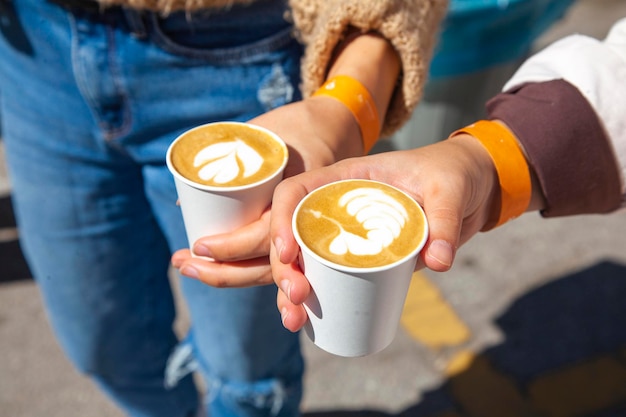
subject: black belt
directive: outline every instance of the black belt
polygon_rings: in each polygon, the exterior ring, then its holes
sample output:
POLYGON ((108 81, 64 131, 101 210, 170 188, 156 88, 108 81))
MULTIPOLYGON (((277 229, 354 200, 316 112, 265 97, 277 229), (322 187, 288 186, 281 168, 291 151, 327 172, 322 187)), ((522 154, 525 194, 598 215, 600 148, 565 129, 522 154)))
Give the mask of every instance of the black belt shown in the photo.
POLYGON ((126 24, 124 27, 139 39, 143 39, 147 35, 144 18, 142 12, 124 8, 120 6, 111 6, 103 7, 101 3, 95 0, 48 0, 49 2, 61 7, 73 13, 84 13, 92 16, 107 17, 123 17, 126 24))
POLYGON ((103 8, 99 2, 94 0, 49 0, 50 2, 58 5, 69 10, 76 11, 82 11, 92 13, 97 13, 102 12, 103 8))

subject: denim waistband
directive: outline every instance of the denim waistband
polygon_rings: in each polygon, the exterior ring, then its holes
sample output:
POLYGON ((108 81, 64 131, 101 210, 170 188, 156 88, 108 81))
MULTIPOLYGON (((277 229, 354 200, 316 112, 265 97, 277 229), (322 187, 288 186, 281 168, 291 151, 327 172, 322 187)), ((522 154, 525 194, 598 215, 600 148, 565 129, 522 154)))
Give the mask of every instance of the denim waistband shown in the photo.
MULTIPOLYGON (((225 7, 217 8, 209 7, 195 11, 191 13, 184 12, 187 17, 196 13, 205 14, 208 12, 213 15, 219 15, 227 12, 229 16, 253 16, 258 17, 258 12, 262 10, 264 15, 272 15, 278 13, 283 14, 287 9, 287 0, 257 0, 249 4, 236 4, 225 7)), ((134 9, 130 7, 116 6, 104 6, 96 0, 45 0, 71 11, 102 14, 122 8, 135 11, 139 13, 147 13, 142 9, 134 9)))
MULTIPOLYGON (((277 31, 291 25, 284 19, 288 8, 287 0, 257 0, 249 4, 236 4, 226 7, 210 7, 192 11, 176 11, 165 14, 153 11, 122 6, 111 6, 103 7, 97 0, 45 0, 79 16, 95 21, 114 23, 119 27, 121 18, 122 25, 136 36, 142 37, 146 36, 146 25, 156 22, 166 30, 177 32, 188 30, 192 31, 201 30, 206 31, 208 27, 213 31, 219 31, 235 27, 249 27, 252 20, 257 28, 261 25, 267 24, 267 34, 277 31)), ((260 37, 265 34, 256 34, 260 37)))
POLYGON ((47 0, 52 3, 56 4, 69 10, 80 10, 86 12, 92 13, 96 13, 100 11, 101 7, 97 1, 93 0, 47 0))

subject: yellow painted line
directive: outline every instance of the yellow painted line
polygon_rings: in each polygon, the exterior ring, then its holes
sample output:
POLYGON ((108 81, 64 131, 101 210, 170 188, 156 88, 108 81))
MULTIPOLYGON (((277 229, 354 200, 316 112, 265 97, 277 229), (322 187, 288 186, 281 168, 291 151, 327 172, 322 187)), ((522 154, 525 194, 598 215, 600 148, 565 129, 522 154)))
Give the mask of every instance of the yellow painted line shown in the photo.
POLYGON ((622 362, 616 358, 607 355, 552 372, 536 379, 529 386, 529 397, 534 409, 549 417, 574 417, 609 408, 623 403, 626 399, 626 368, 622 362))
POLYGON ((422 272, 414 272, 401 319, 401 324, 410 336, 419 342, 435 350, 445 347, 454 346, 461 344, 468 340, 471 334, 469 329, 457 315, 451 306, 445 301, 437 287, 436 288, 422 272))

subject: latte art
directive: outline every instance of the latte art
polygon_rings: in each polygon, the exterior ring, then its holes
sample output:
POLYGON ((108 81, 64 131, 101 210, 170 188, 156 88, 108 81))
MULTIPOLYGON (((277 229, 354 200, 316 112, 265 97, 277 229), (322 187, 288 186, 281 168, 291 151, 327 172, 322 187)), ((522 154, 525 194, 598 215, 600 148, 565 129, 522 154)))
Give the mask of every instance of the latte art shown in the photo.
POLYGON ((395 240, 399 235, 408 218, 408 214, 405 208, 395 200, 380 190, 372 188, 360 188, 349 191, 340 198, 338 202, 339 207, 345 207, 348 213, 353 216, 363 227, 367 232, 365 237, 346 231, 342 224, 318 211, 310 210, 311 214, 318 218, 323 218, 336 224, 339 233, 330 243, 328 250, 335 255, 344 255, 348 252, 359 256, 379 254, 395 240))
POLYGON ((205 125, 189 131, 180 137, 172 147, 171 156, 171 162, 178 173, 189 180, 199 184, 216 187, 235 187, 253 184, 272 177, 283 167, 287 157, 287 152, 284 144, 279 142, 268 133, 251 125, 225 122, 205 125))
POLYGON ((415 201, 395 188, 371 181, 361 180, 354 180, 343 182, 338 182, 314 191, 301 204, 296 216, 296 225, 298 233, 303 243, 319 256, 334 263, 355 267, 374 267, 390 264, 408 255, 419 245, 423 236, 425 219, 421 210, 415 201))
POLYGON ((282 179, 288 158, 288 151, 285 143, 278 135, 262 127, 247 123, 227 121, 205 124, 184 132, 171 143, 166 154, 166 164, 173 177, 190 249, 200 237, 231 232, 258 219, 271 203, 274 189, 282 179))
POLYGON ((263 164, 263 158, 256 150, 238 138, 233 141, 217 143, 204 148, 197 153, 194 159, 194 167, 201 167, 198 171, 198 176, 205 181, 212 181, 218 184, 226 184, 240 177, 244 178, 248 178, 259 171, 263 164))

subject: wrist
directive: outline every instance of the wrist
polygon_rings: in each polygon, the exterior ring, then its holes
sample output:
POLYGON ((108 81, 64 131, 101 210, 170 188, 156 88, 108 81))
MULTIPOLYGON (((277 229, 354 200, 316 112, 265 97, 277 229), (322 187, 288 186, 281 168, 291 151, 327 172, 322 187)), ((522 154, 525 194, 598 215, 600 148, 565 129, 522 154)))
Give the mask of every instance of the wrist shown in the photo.
POLYGON ((391 99, 395 90, 400 72, 400 59, 395 49, 388 40, 373 32, 362 33, 357 29, 353 29, 337 47, 332 62, 329 67, 324 85, 317 90, 316 94, 323 90, 327 84, 338 77, 355 81, 353 85, 343 90, 344 97, 336 97, 346 105, 352 112, 361 129, 365 153, 368 152, 380 135, 391 99), (359 107, 359 102, 363 96, 367 99, 365 105, 359 107), (373 118, 377 118, 377 127, 367 121, 373 118), (367 113, 376 113, 375 117, 366 117, 367 113))
POLYGON ((317 126, 314 135, 318 140, 322 140, 333 156, 333 162, 350 157, 360 156, 364 154, 364 148, 359 124, 353 114, 347 106, 335 98, 323 95, 315 95, 306 100, 314 118, 312 126, 317 126))
POLYGON ((464 168, 465 173, 471 181, 472 197, 474 199, 467 204, 472 207, 476 207, 481 216, 479 221, 481 229, 485 227, 493 214, 499 210, 500 194, 500 189, 497 171, 492 158, 483 145, 474 137, 466 133, 461 133, 450 137, 447 141, 456 146, 461 156, 461 164, 464 168))
POLYGON ((532 195, 532 185, 529 165, 516 137, 505 125, 494 121, 480 120, 451 134, 451 138, 458 135, 470 135, 482 145, 489 155, 497 174, 499 187, 496 187, 498 195, 495 200, 489 219, 483 230, 488 230, 501 225, 521 215, 529 208, 532 195))
POLYGON ((375 32, 362 33, 357 29, 352 29, 341 44, 337 47, 327 73, 327 79, 340 75, 348 75, 358 80, 372 95, 378 111, 383 120, 391 98, 396 87, 401 69, 400 57, 391 43, 375 32))
POLYGON ((328 97, 342 104, 352 115, 359 129, 362 145, 363 153, 367 154, 372 148, 378 139, 380 134, 381 124, 379 114, 372 96, 368 90, 356 79, 350 76, 344 75, 337 75, 330 78, 314 93, 313 98, 320 97, 328 97))
MULTIPOLYGON (((449 138, 448 141, 454 143, 462 148, 464 153, 471 161, 467 166, 470 171, 470 175, 478 183, 487 187, 489 191, 481 195, 488 195, 488 198, 483 199, 483 213, 486 223, 491 213, 499 211, 500 195, 500 187, 498 175, 493 159, 481 142, 472 135, 465 133, 460 133, 449 138)), ((531 181, 531 193, 530 202, 526 211, 537 211, 542 210, 545 206, 545 199, 537 176, 531 164, 527 162, 531 181)), ((528 161, 523 145, 516 139, 519 147, 523 154, 526 161, 528 161)), ((506 127, 506 124, 498 120, 493 121, 506 127)))
POLYGON ((500 120, 494 120, 492 121, 504 127, 511 132, 516 141, 516 142, 522 153, 527 164, 530 176, 531 184, 531 196, 529 204, 526 211, 539 211, 545 209, 545 198, 542 191, 537 174, 529 160, 528 156, 522 142, 519 139, 512 131, 507 124, 500 120))

